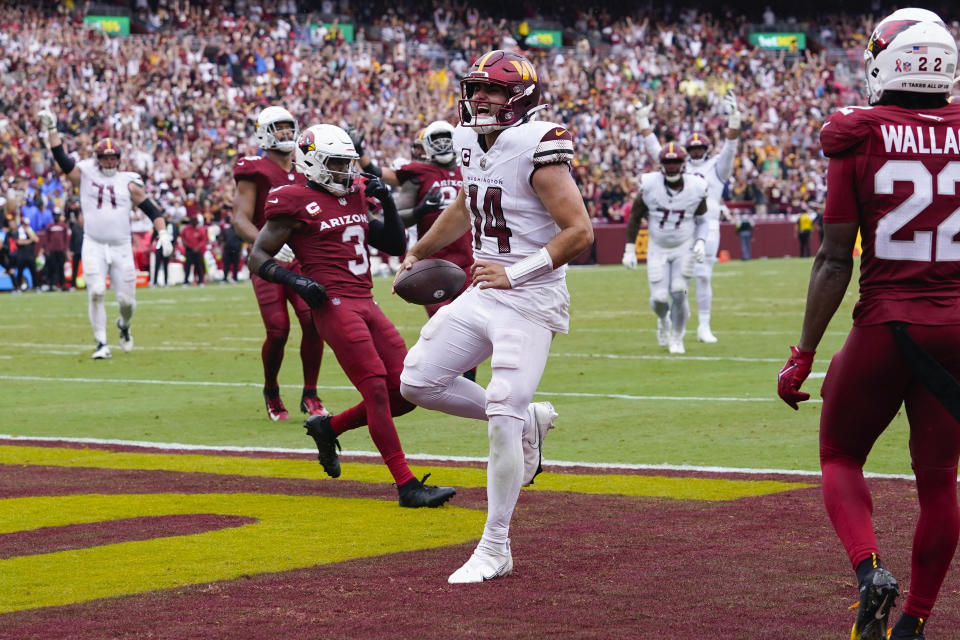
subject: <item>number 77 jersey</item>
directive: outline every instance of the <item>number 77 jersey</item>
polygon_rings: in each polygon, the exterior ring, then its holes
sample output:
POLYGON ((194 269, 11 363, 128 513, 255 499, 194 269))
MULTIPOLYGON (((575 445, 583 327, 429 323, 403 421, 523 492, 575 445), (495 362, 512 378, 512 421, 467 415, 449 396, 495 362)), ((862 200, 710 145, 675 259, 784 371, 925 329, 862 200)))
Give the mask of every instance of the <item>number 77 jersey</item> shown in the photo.
MULTIPOLYGON (((474 130, 458 125, 454 135, 454 146, 459 149, 466 203, 473 216, 473 246, 475 258, 505 265, 513 264, 537 252, 559 233, 559 228, 537 195, 531 183, 534 171, 544 165, 559 163, 571 165, 573 158, 573 143, 571 134, 564 126, 549 122, 531 121, 504 129, 492 147, 485 150, 480 143, 480 138, 474 130)), ((540 286, 564 281, 565 267, 561 267, 529 280, 524 286, 540 286)))
POLYGON ((846 107, 831 115, 821 130, 820 139, 824 154, 830 158, 824 224, 858 222, 862 239, 860 299, 854 310, 854 324, 867 325, 898 320, 921 324, 955 324, 960 322, 960 124, 960 104, 933 109, 913 110, 894 106, 846 107))

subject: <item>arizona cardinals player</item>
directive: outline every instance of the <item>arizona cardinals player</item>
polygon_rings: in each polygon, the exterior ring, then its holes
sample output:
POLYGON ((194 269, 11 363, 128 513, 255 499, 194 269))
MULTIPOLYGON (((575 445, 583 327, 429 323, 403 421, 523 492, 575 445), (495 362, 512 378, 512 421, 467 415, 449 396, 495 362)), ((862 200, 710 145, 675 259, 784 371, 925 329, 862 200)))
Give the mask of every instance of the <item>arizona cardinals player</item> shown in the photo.
POLYGON ((122 351, 131 352, 134 344, 129 326, 136 307, 136 268, 133 257, 130 215, 134 206, 138 207, 151 219, 158 234, 158 242, 164 255, 169 256, 173 250, 172 241, 160 209, 145 192, 143 181, 137 173, 118 170, 121 154, 115 140, 103 137, 94 147, 94 157, 77 162, 65 152, 57 127, 57 117, 51 109, 45 108, 37 113, 41 126, 46 132, 53 157, 73 185, 79 186, 84 234, 82 261, 88 292, 88 313, 97 345, 92 355, 93 359, 104 359, 112 357, 106 335, 106 278, 109 274, 119 309, 117 323, 122 351))
MULTIPOLYGON (((862 235, 859 299, 853 310, 853 326, 842 349, 834 355, 822 385, 823 404, 820 413, 820 454, 824 505, 858 578, 859 602, 851 639, 887 639, 887 616, 901 590, 896 579, 882 565, 872 522, 873 503, 862 469, 873 444, 904 405, 910 426, 909 448, 919 504, 919 516, 913 538, 910 585, 903 612, 888 636, 895 640, 926 638, 924 629, 954 555, 960 533, 960 510, 957 493, 957 468, 960 455, 960 243, 957 238, 960 203, 960 105, 948 103, 958 59, 956 41, 939 16, 927 10, 913 8, 898 10, 876 25, 864 53, 868 106, 843 108, 832 114, 821 128, 820 139, 824 154, 829 157, 823 243, 814 260, 800 339, 779 375, 778 394, 793 408, 810 396, 798 390, 812 368, 815 351, 847 288, 853 269, 853 252, 858 232, 862 235)), ((907 514, 895 516, 906 526, 907 514)))
POLYGON ((471 288, 430 319, 406 359, 401 379, 403 396, 421 406, 486 422, 490 445, 487 492, 489 513, 481 540, 470 559, 447 579, 452 583, 480 582, 510 574, 513 567, 508 528, 521 486, 530 483, 540 470, 542 441, 557 414, 549 402, 530 404, 544 369, 553 335, 567 332, 569 297, 565 281, 565 264, 592 243, 594 231, 570 169, 574 155, 572 134, 561 124, 532 120, 532 116, 547 105, 540 105, 541 89, 536 71, 525 57, 499 49, 479 57, 461 81, 460 122, 454 133, 454 147, 459 149, 464 184, 455 201, 445 208, 428 232, 407 252, 403 269, 457 240, 472 228, 475 258, 471 288), (492 377, 487 389, 458 375, 490 357, 492 377))
MULTIPOLYGON (((300 352, 304 380, 300 406, 302 412, 312 415, 327 415, 327 411, 318 397, 316 389, 323 350, 323 343, 313 325, 309 307, 290 287, 264 280, 251 270, 251 280, 267 336, 261 349, 264 377, 263 393, 268 417, 272 420, 289 420, 289 414, 280 397, 278 379, 290 326, 287 303, 293 307, 302 329, 300 352)), ((236 186, 233 222, 235 230, 244 241, 252 244, 265 221, 264 207, 269 189, 286 184, 302 184, 305 178, 293 167, 293 153, 298 133, 298 122, 284 107, 270 106, 261 110, 256 123, 256 139, 265 156, 243 156, 235 162, 234 175, 236 186)), ((275 256, 291 270, 298 271, 299 266, 291 249, 284 244, 275 256)))
POLYGON ((624 265, 631 269, 636 267, 635 241, 642 220, 648 219, 649 239, 647 258, 647 273, 651 296, 650 305, 657 316, 657 333, 659 346, 668 346, 670 353, 685 354, 683 339, 689 311, 687 288, 696 263, 702 263, 705 258, 705 246, 708 229, 705 217, 708 185, 704 178, 685 172, 686 152, 679 144, 670 142, 659 153, 660 170, 643 174, 640 181, 640 190, 633 203, 627 226, 624 265))
MULTIPOLYGON (((712 272, 718 255, 720 232, 720 217, 723 190, 732 173, 740 135, 742 117, 735 94, 731 91, 722 100, 723 108, 727 115, 727 129, 723 145, 717 155, 707 156, 712 143, 706 136, 698 132, 691 135, 685 145, 688 156, 686 168, 688 172, 703 177, 708 183, 707 211, 704 215, 707 223, 707 234, 705 248, 705 260, 694 265, 698 319, 697 339, 701 342, 714 343, 718 341, 711 329, 712 285, 712 272)), ((649 118, 651 106, 641 105, 637 110, 637 119, 647 152, 652 157, 658 157, 662 147, 651 128, 649 118)), ((634 251, 631 246, 626 251, 634 251)))
POLYGON ((250 257, 250 268, 266 280, 291 286, 311 306, 313 320, 323 340, 328 343, 348 377, 362 395, 363 402, 335 416, 310 416, 304 425, 317 444, 321 464, 330 477, 340 476, 337 435, 368 423, 371 436, 397 485, 401 507, 436 507, 456 494, 453 488, 426 485, 411 474, 392 418, 414 409, 399 393, 399 377, 406 351, 404 340, 373 299, 368 245, 390 255, 400 255, 406 248, 405 232, 387 186, 373 175, 362 192, 355 187, 358 156, 347 133, 337 125, 321 124, 306 129, 296 141, 297 164, 306 178, 306 183, 282 185, 270 191, 265 211, 266 221, 255 242, 250 257), (287 268, 271 257, 289 241, 302 266, 302 275, 287 268), (378 199, 383 206, 383 220, 369 219, 365 195, 378 199))

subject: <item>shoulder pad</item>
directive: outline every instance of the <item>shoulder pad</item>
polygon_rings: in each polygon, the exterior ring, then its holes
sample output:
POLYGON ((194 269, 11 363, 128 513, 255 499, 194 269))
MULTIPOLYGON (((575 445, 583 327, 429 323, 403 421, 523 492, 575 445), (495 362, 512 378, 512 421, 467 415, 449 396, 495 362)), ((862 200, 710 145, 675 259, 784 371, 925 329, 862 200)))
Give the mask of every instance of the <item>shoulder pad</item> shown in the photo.
POLYGON ((538 167, 558 163, 572 164, 574 157, 574 147, 572 135, 568 129, 560 125, 552 125, 541 137, 535 149, 533 159, 534 165, 538 167))
POLYGON ((830 157, 841 155, 860 145, 869 133, 869 123, 873 118, 872 107, 852 106, 842 108, 831 114, 823 125, 820 132, 820 142, 825 156, 830 157))

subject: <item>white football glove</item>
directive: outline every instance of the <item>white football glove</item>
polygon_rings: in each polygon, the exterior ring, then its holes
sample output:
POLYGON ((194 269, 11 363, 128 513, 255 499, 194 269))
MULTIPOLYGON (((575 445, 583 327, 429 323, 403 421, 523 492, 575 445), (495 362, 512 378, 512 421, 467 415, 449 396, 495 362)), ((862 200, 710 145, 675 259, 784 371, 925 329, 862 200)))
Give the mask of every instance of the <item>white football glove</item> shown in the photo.
POLYGON ((281 248, 275 255, 275 259, 281 262, 289 262, 293 261, 296 257, 292 249, 285 243, 281 248))
POLYGON ((724 111, 728 118, 728 127, 731 129, 739 130, 741 126, 741 122, 742 116, 738 106, 738 101, 736 96, 731 89, 721 101, 724 111))
POLYGON ((52 131, 56 130, 57 124, 57 117, 49 108, 45 108, 36 113, 42 127, 48 131, 52 131))
POLYGON ((622 264, 629 269, 636 269, 638 262, 636 252, 636 247, 634 243, 627 242, 625 246, 625 249, 622 260, 622 264))
POLYGON ((640 103, 636 106, 635 117, 637 125, 640 131, 651 129, 650 116, 653 109, 653 104, 647 105, 640 103))
POLYGON ((694 244, 692 248, 692 253, 694 258, 697 263, 703 263, 705 259, 705 241, 702 239, 697 239, 694 244))
POLYGON ((163 257, 168 257, 172 255, 173 251, 173 245, 170 232, 166 229, 158 232, 158 236, 157 245, 161 252, 163 257))

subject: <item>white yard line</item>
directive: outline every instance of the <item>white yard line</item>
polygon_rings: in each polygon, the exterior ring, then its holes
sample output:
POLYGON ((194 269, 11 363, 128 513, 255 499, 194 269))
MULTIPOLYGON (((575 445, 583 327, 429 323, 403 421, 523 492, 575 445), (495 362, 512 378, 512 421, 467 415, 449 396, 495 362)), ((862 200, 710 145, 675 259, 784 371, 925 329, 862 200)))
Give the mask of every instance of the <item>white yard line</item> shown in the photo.
MULTIPOLYGON (((37 437, 0 434, 0 443, 5 440, 14 441, 38 441, 121 446, 178 451, 275 453, 316 454, 315 449, 261 447, 217 446, 90 438, 50 437, 37 437)), ((588 462, 544 460, 544 465, 570 468, 577 467, 608 471, 627 470, 642 470, 714 473, 721 474, 778 475, 817 477, 821 475, 819 471, 764 468, 760 469, 712 466, 660 464, 593 463, 588 462)), ((423 461, 454 462, 487 462, 487 457, 446 456, 418 453, 420 454, 406 454, 406 458, 423 461)), ((865 477, 875 478, 913 480, 913 476, 908 474, 885 474, 865 472, 865 477)), ((343 450, 342 455, 380 459, 380 454, 375 452, 343 450)))
MULTIPOLYGON (((127 385, 135 384, 171 386, 261 388, 263 383, 234 382, 139 379, 83 378, 67 378, 47 376, 28 376, 0 375, 0 380, 38 382, 75 383, 86 383, 101 384, 110 383, 127 385)), ((683 396, 644 395, 603 393, 538 391, 537 396, 615 399, 637 401, 719 402, 765 403, 778 401, 776 397, 683 396)), ((354 386, 331 386, 317 385, 319 390, 354 390, 354 386)), ((300 385, 280 385, 286 388, 300 388, 300 385)), ((817 399, 810 399, 811 403, 822 402, 817 399)))

